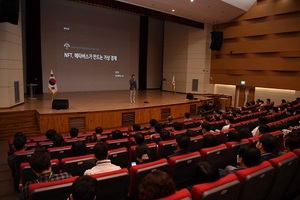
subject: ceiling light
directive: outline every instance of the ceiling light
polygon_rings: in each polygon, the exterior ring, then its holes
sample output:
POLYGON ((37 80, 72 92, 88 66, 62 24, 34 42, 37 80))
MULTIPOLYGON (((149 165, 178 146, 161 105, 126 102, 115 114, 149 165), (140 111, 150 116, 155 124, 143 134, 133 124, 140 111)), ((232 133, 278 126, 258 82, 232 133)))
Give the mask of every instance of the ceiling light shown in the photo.
POLYGON ((172 9, 172 12, 175 12, 175 9, 172 9))

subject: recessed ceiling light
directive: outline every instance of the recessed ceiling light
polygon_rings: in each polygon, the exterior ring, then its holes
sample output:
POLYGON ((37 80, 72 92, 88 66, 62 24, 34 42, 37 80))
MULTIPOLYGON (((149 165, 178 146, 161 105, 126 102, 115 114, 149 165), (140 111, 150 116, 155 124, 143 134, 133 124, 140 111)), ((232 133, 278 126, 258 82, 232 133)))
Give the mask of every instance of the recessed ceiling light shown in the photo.
POLYGON ((172 9, 172 12, 175 12, 175 9, 172 9))
POLYGON ((190 0, 192 2, 195 0, 190 0))

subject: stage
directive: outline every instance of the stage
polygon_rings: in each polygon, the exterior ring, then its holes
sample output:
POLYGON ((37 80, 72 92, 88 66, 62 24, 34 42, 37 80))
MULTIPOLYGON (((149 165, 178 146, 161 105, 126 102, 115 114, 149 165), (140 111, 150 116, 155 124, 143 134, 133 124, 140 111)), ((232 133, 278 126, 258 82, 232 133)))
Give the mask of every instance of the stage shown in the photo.
POLYGON ((0 109, 0 114, 14 113, 26 111, 35 111, 39 130, 42 133, 51 128, 55 129, 59 132, 67 132, 72 127, 77 127, 83 130, 92 130, 97 126, 101 126, 104 128, 112 128, 128 126, 132 125, 133 123, 146 124, 153 118, 163 122, 170 115, 174 118, 182 118, 185 112, 189 112, 194 116, 197 111, 197 107, 203 105, 204 102, 209 102, 213 99, 200 95, 194 95, 195 99, 191 100, 186 99, 186 94, 169 92, 158 90, 142 90, 137 92, 135 103, 130 103, 129 98, 129 91, 112 91, 90 92, 59 93, 53 96, 50 94, 36 95, 37 100, 30 100, 26 98, 23 104, 7 109, 0 109), (52 99, 67 99, 69 103, 69 109, 52 109, 52 99))

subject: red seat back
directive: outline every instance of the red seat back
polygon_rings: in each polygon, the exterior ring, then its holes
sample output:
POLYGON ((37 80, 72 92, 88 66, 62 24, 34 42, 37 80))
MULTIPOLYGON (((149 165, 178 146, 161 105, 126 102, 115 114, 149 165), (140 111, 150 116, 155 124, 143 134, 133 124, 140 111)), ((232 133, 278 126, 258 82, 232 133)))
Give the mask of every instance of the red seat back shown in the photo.
POLYGON ((191 200, 191 195, 189 191, 185 188, 183 189, 182 189, 178 191, 177 191, 173 194, 163 198, 157 199, 160 200, 191 200))
POLYGON ((214 147, 202 148, 200 151, 200 155, 201 153, 202 160, 206 161, 212 164, 218 168, 224 168, 226 164, 228 150, 225 144, 221 144, 219 145, 214 147))

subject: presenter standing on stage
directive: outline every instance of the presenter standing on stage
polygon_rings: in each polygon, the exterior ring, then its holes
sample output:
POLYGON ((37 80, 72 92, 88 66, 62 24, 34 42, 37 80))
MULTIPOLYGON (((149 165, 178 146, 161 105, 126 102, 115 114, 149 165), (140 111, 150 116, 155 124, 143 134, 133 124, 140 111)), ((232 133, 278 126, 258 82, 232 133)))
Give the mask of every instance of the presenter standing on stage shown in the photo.
POLYGON ((135 81, 135 76, 133 73, 130 80, 129 79, 130 87, 130 103, 135 103, 135 97, 137 88, 136 79, 135 81))

